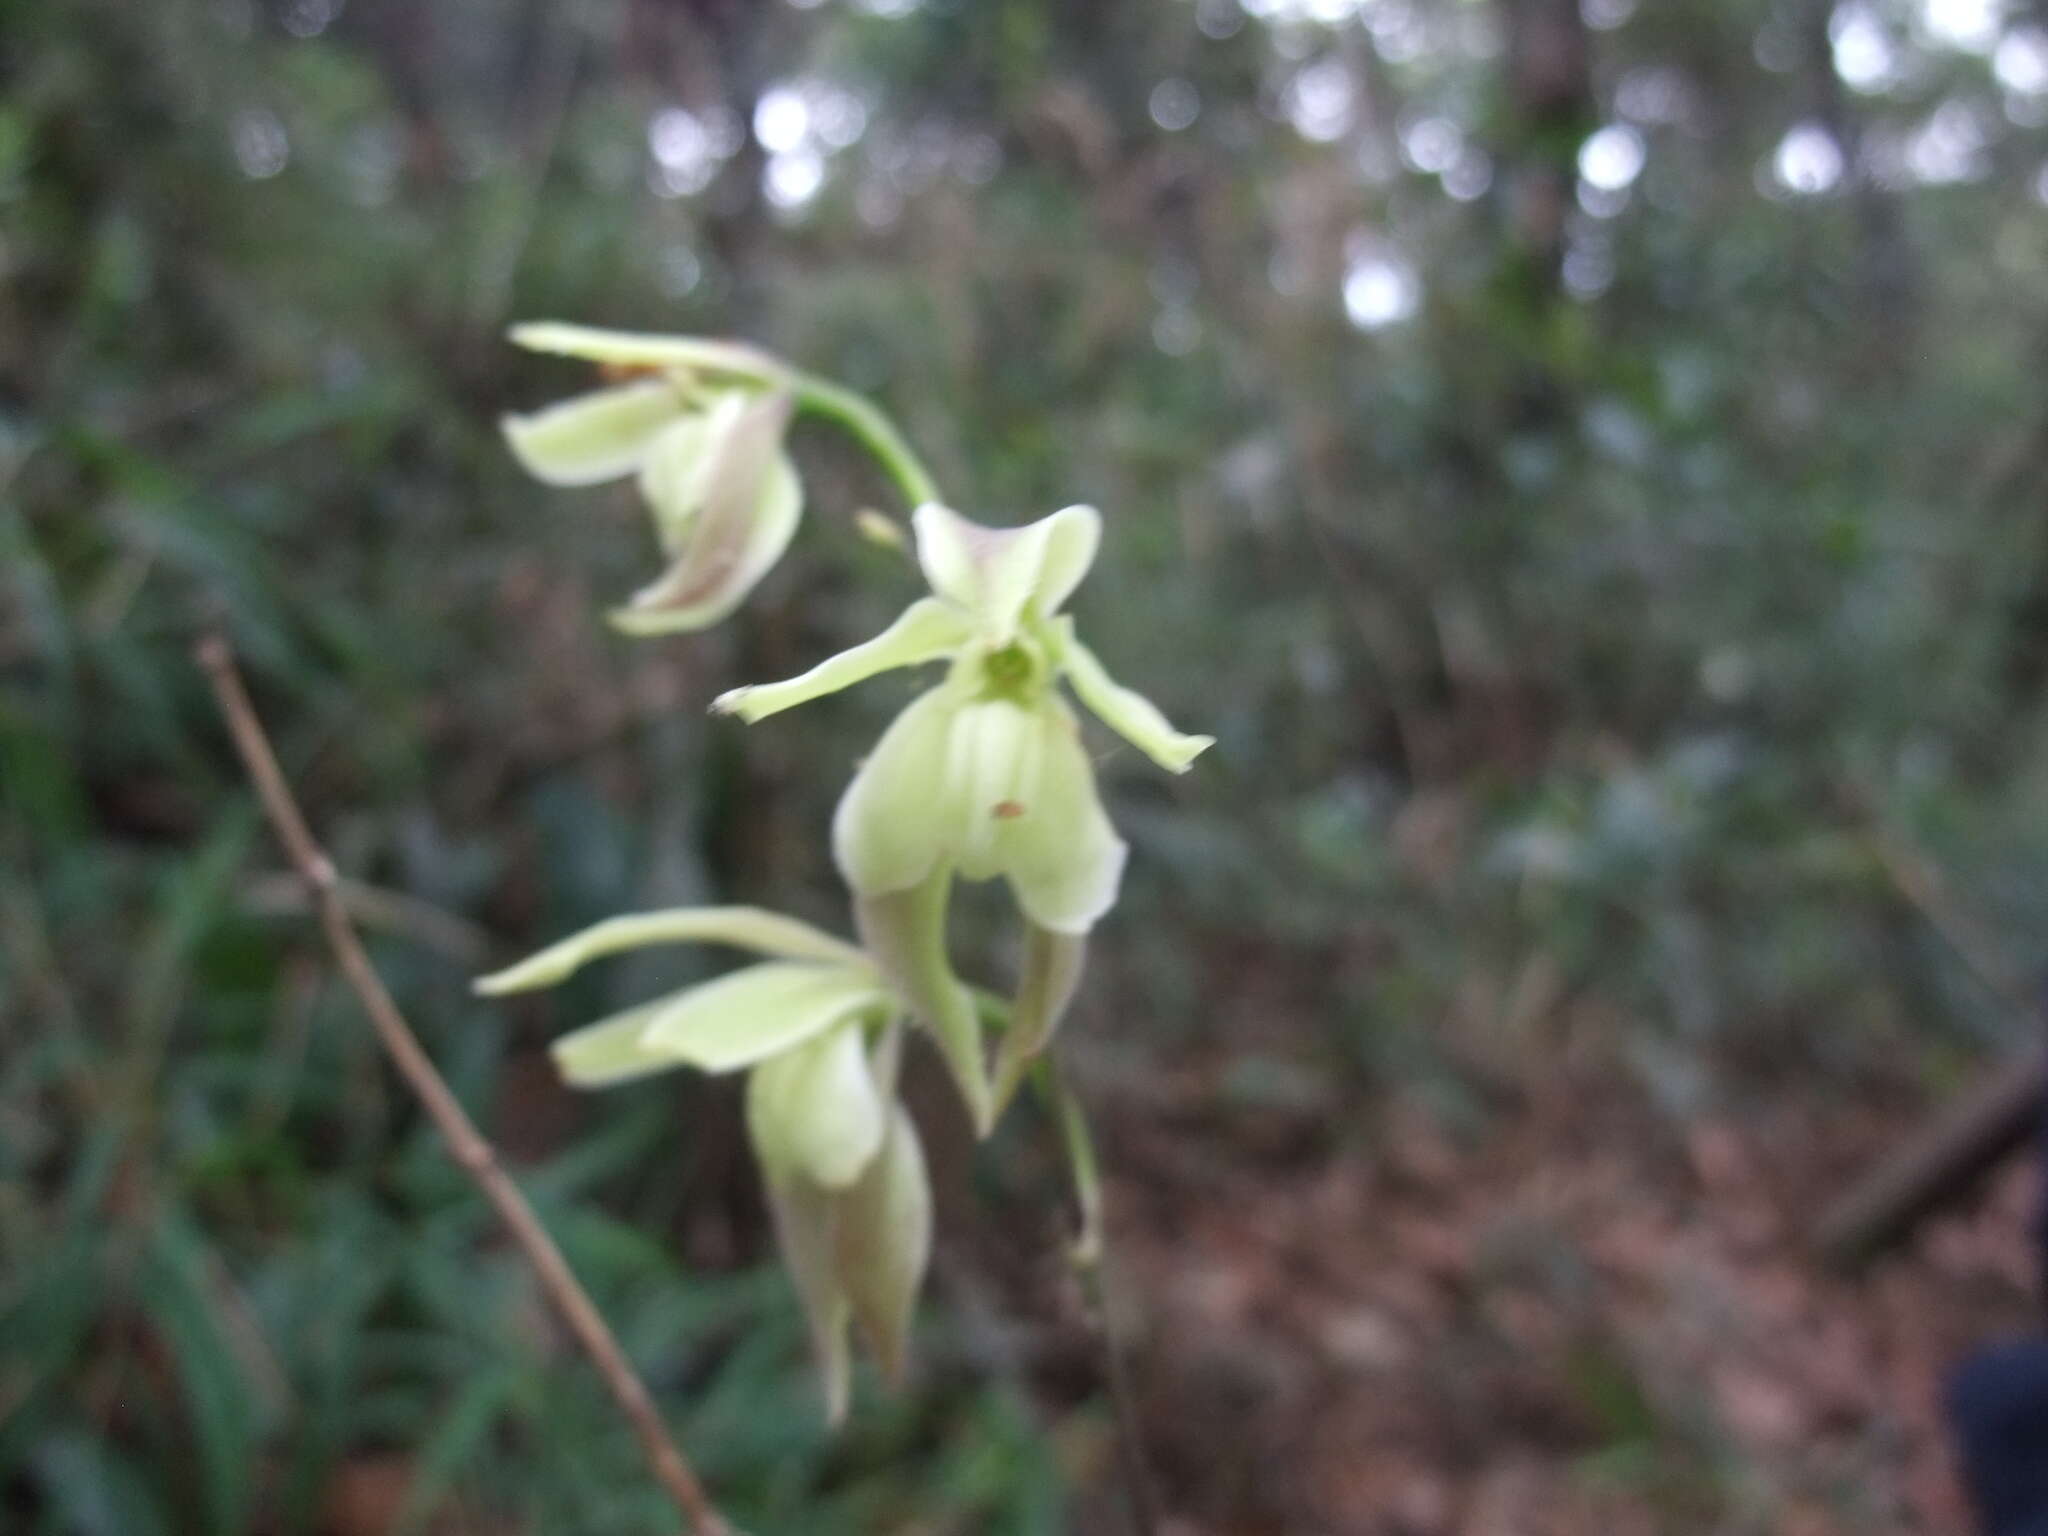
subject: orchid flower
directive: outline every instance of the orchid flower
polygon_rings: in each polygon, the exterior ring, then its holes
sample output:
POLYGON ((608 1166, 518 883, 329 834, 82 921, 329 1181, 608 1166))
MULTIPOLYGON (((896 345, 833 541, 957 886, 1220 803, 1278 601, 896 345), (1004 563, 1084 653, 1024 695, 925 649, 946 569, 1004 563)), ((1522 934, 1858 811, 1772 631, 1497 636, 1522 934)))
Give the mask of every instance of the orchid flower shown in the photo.
POLYGON ((1178 733, 1151 702, 1114 681, 1059 610, 1092 565, 1100 541, 1100 515, 1079 505, 1013 530, 982 527, 935 503, 913 513, 917 557, 934 595, 914 603, 884 632, 789 681, 728 691, 713 706, 752 722, 892 669, 940 660, 950 662, 945 680, 912 702, 889 727, 840 800, 832 827, 835 859, 857 898, 856 913, 867 949, 937 1038, 983 1132, 1027 1061, 1048 1039, 1078 982, 1085 935, 1115 900, 1127 851, 1101 804, 1073 712, 1058 692, 1061 679, 1103 721, 1169 771, 1183 772, 1214 738, 1178 733), (1004 876, 1029 924, 1024 972, 994 1089, 982 1066, 979 1014, 945 961, 944 914, 954 872, 974 881, 1004 876))
POLYGON ((705 628, 730 614, 784 553, 797 528, 802 512, 802 486, 783 446, 793 402, 775 361, 743 345, 690 338, 647 336, 552 323, 515 326, 511 338, 529 349, 585 359, 634 376, 525 415, 507 415, 501 425, 513 453, 533 476, 553 486, 587 486, 635 475, 670 565, 611 616, 616 627, 639 636, 705 628))
POLYGON ((690 940, 738 946, 773 957, 595 1022, 556 1040, 552 1054, 566 1081, 581 1088, 606 1087, 683 1065, 718 1074, 747 1070, 746 1117, 784 1257, 805 1308, 833 1423, 844 1418, 851 1384, 850 1326, 857 1323, 889 1376, 901 1375, 916 1295, 930 1254, 932 1198, 915 1125, 894 1098, 900 1007, 874 965, 858 949, 796 920, 748 907, 673 909, 610 919, 475 983, 478 992, 495 995, 555 985, 592 958, 650 944, 690 940))

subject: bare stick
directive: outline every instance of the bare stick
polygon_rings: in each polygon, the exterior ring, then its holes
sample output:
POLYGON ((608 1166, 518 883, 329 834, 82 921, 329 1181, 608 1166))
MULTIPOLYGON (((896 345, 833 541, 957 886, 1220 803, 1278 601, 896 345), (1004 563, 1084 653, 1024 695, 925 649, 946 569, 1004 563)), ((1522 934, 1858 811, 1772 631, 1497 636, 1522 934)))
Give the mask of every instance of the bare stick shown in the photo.
POLYGON ((2048 1087, 2048 1054, 2014 1058, 1994 1070, 1985 1082, 1914 1135, 1857 1182, 1822 1218, 1816 1231, 1816 1246, 1831 1265, 1852 1270, 1907 1238, 1922 1219, 1962 1195, 1989 1170, 2026 1141, 2039 1122, 2048 1087))
POLYGON ((713 1506, 692 1467, 669 1436, 654 1403, 609 1328, 541 1222, 427 1056, 364 951, 343 901, 340 876, 311 833, 242 683, 230 644, 217 634, 202 641, 196 651, 269 821, 307 889, 338 965, 368 1015, 382 1045, 445 1139, 452 1155, 495 1208, 544 1290, 628 1419, 653 1474, 699 1536, 733 1536, 731 1527, 713 1506))
MULTIPOLYGON (((2029 1137, 2048 1099, 2048 1054, 2017 1055, 1993 1069, 1979 1086, 1907 1139, 1869 1171, 1824 1214, 1816 1230, 1816 1244, 1823 1257, 1839 1268, 1852 1270, 1906 1239, 1923 1218, 1958 1197, 2029 1137)), ((1955 901, 1940 868, 1920 849, 1882 825, 1871 794, 1852 784, 1847 790, 1853 807, 1869 821, 1868 843, 1895 890, 1951 948, 1977 982, 2017 1016, 2035 1012, 2016 968, 1988 933, 1955 901)))

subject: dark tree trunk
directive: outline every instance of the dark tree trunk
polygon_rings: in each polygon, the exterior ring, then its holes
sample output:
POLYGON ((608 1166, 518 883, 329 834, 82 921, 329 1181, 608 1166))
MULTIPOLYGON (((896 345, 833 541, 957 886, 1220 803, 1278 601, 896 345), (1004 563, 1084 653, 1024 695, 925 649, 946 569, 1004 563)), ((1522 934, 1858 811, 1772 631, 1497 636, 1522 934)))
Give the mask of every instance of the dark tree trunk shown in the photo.
POLYGON ((1590 72, 1590 45, 1577 0, 1501 0, 1507 38, 1507 89, 1504 99, 1500 157, 1510 237, 1532 301, 1547 303, 1560 289, 1568 217, 1574 201, 1577 149, 1595 121, 1590 72))

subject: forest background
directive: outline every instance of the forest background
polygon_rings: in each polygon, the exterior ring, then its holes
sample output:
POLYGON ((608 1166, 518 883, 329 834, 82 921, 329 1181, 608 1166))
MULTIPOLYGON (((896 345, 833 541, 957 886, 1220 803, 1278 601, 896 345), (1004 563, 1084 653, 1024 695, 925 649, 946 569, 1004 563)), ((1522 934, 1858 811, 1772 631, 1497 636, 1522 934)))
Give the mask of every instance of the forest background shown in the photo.
POLYGON ((2023 1174, 1853 1282, 1823 1275, 1809 1251, 1817 1213, 1920 1114, 2026 1040, 2048 909, 2048 4, 2018 0, 568 0, 6 0, 0 98, 0 1524, 36 1536, 660 1531, 667 1516, 604 1398, 362 1029, 243 786, 189 647, 212 626, 230 633, 399 999, 592 1285, 710 1483, 750 1531, 1118 1531, 1118 1476, 1095 1336, 1058 1257, 1070 1220, 1055 1138, 1028 1114, 975 1156, 927 1059, 911 1077, 940 1173, 941 1242, 910 1386, 824 1431, 727 1084, 669 1080, 587 1101, 553 1082, 545 1042, 697 962, 650 955, 512 1011, 469 996, 470 975, 621 907, 752 899, 845 928, 822 833, 843 773, 900 699, 884 687, 770 733, 705 719, 716 692, 797 669, 880 626, 907 588, 849 517, 890 490, 826 431, 799 437, 812 510, 793 553, 736 621, 710 637, 633 642, 601 622, 654 558, 629 492, 562 497, 520 477, 494 424, 579 382, 502 339, 519 317, 742 336, 883 399, 970 517, 1016 523, 1083 499, 1105 509, 1105 553, 1078 611, 1121 674, 1220 745, 1171 783, 1097 744, 1133 865, 1068 1038, 1108 1161, 1116 1322, 1131 1339, 1143 1437, 1179 1532, 1952 1532, 1962 1519, 1935 1394, 1958 1352, 2029 1318, 2023 1174))

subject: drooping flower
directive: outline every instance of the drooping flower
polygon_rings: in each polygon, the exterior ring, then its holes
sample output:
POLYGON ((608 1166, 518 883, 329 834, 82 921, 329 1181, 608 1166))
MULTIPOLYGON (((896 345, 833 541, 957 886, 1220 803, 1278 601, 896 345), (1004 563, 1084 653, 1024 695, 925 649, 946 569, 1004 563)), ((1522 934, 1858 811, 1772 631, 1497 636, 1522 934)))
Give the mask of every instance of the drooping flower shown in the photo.
POLYGON ((1127 849, 1104 813, 1074 715, 1056 687, 1063 679, 1094 713, 1164 768, 1182 773, 1214 738, 1178 733, 1151 702, 1114 681, 1059 611, 1094 561, 1101 523, 1094 508, 1073 506, 1024 527, 992 530, 930 503, 913 513, 918 558, 934 595, 914 603, 883 634, 785 682, 732 690, 713 706, 752 722, 891 669, 939 660, 950 662, 945 680, 912 702, 887 730, 840 800, 833 824, 835 859, 852 889, 864 942, 898 989, 934 1030, 982 1130, 1030 1056, 1043 1047, 1078 981, 1085 934, 1115 900, 1127 849), (993 1090, 982 1065, 979 1013, 945 961, 944 919, 951 876, 1006 879, 1029 924, 1024 974, 993 1090))
POLYGON ((685 1065, 716 1074, 747 1070, 746 1117, 784 1257, 805 1308, 833 1423, 844 1417, 852 1383, 849 1330, 856 1323, 888 1375, 901 1375, 912 1313, 930 1251, 932 1200, 916 1127, 894 1098, 901 1009, 874 965, 857 949, 796 920, 747 907, 672 910, 610 919, 475 983, 478 992, 495 995, 554 985, 596 957, 663 941, 713 942, 749 949, 773 957, 630 1009, 562 1036, 552 1051, 565 1080, 578 1087, 604 1087, 685 1065))
POLYGON ((803 489, 783 446, 792 408, 790 391, 776 384, 780 365, 749 347, 692 338, 647 336, 552 323, 515 326, 511 339, 531 349, 586 359, 633 376, 526 415, 508 415, 501 424, 514 454, 534 477, 555 486, 588 486, 636 475, 669 567, 610 616, 617 628, 642 635, 702 629, 728 616, 784 553, 801 519, 803 489))

